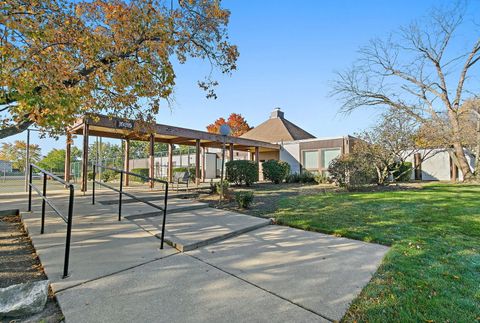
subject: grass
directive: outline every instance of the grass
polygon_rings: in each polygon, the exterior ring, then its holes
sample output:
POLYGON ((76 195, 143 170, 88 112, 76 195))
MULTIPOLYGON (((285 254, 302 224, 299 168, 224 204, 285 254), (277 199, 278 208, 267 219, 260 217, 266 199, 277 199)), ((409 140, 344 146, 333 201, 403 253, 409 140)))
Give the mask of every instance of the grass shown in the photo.
POLYGON ((379 269, 370 282, 351 305, 343 320, 349 322, 480 322, 480 186, 435 184, 416 190, 393 191, 366 193, 329 193, 292 197, 281 200, 276 215, 278 223, 307 230, 322 232, 392 246, 379 269))

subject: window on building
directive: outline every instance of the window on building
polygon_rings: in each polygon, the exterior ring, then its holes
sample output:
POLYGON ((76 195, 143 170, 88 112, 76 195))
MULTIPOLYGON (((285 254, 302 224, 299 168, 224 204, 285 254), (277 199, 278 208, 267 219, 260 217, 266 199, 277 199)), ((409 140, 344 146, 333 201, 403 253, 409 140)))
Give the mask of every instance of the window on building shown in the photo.
POLYGON ((319 168, 319 151, 304 151, 303 154, 303 165, 305 169, 310 170, 318 170, 319 168))
POLYGON ((330 149, 326 149, 322 150, 322 167, 326 170, 329 166, 332 160, 340 156, 341 154, 341 149, 339 148, 334 148, 330 149))

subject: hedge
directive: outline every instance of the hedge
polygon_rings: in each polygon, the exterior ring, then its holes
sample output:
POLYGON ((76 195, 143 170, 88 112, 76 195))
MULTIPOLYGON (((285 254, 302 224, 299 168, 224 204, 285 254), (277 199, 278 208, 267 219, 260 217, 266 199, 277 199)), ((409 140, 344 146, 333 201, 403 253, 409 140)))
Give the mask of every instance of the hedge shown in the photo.
POLYGON ((225 166, 226 166, 226 179, 231 183, 235 183, 236 185, 240 185, 244 183, 248 186, 258 181, 259 176, 258 167, 258 163, 253 161, 245 160, 235 160, 233 161, 228 161, 225 166))

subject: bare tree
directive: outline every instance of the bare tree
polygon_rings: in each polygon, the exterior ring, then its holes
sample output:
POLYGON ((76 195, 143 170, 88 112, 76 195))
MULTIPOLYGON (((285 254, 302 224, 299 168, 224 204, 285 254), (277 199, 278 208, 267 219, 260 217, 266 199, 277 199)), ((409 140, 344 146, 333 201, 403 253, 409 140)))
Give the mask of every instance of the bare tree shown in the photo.
POLYGON ((435 155, 436 150, 430 145, 428 137, 425 137, 425 132, 421 131, 420 126, 416 119, 398 110, 392 109, 383 114, 377 124, 370 129, 364 131, 357 136, 362 140, 355 143, 352 156, 368 161, 375 167, 377 175, 378 184, 382 185, 388 177, 389 173, 395 174, 393 180, 398 180, 404 176, 407 171, 401 171, 403 163, 416 154, 420 153, 421 162, 422 162, 435 155))
POLYGON ((448 141, 453 150, 465 180, 472 180, 474 175, 469 165, 464 151, 461 118, 461 107, 466 95, 471 92, 478 83, 470 82, 480 59, 480 32, 471 42, 470 47, 461 52, 456 52, 455 36, 461 35, 462 28, 479 31, 477 25, 467 26, 466 9, 458 4, 449 10, 433 10, 426 18, 411 24, 390 35, 387 39, 374 39, 366 46, 360 49, 360 59, 349 69, 340 73, 334 83, 333 94, 342 98, 342 112, 348 112, 361 107, 370 106, 387 107, 413 117, 421 124, 444 127, 448 134, 448 141))

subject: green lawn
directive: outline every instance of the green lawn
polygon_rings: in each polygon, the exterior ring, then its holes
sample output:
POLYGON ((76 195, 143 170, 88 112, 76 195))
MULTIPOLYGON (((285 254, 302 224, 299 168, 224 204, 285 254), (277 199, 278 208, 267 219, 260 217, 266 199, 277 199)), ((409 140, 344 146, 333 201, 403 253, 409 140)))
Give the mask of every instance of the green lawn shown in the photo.
POLYGON ((307 230, 322 232, 392 246, 380 268, 358 298, 354 301, 344 319, 348 322, 480 322, 480 186, 435 184, 416 190, 364 193, 329 193, 286 198, 281 201, 276 216, 279 223, 307 230))

